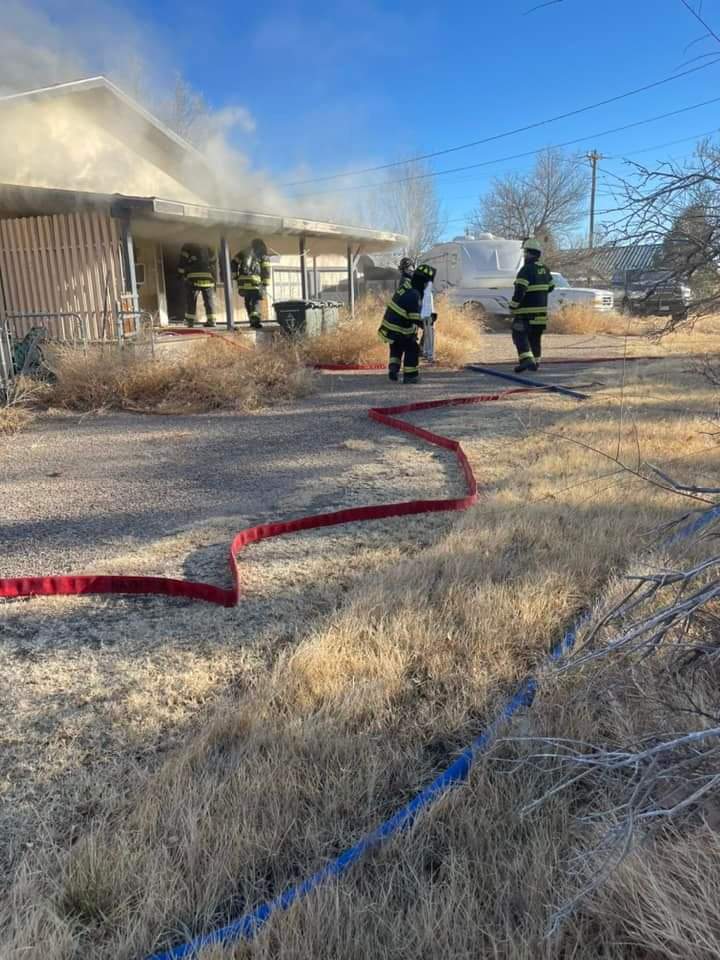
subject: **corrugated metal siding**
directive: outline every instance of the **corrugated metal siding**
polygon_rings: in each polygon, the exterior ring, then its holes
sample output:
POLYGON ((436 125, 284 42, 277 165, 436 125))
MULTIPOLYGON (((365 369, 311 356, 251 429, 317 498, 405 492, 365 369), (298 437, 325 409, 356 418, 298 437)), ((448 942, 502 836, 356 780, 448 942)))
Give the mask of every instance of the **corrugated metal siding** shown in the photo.
POLYGON ((596 251, 592 254, 590 260, 593 270, 601 275, 610 277, 614 274, 631 270, 645 270, 652 269, 656 266, 662 255, 662 244, 646 244, 644 245, 620 246, 596 251))
MULTIPOLYGON (((111 217, 98 213, 85 212, 63 215, 0 220, 0 268, 8 313, 77 314, 87 324, 88 334, 93 340, 102 336, 104 311, 110 311, 123 292, 121 249, 115 221, 111 217)), ((58 318, 48 320, 51 336, 68 337, 69 323, 58 318)), ((16 322, 16 331, 21 335, 38 322, 30 319, 16 322)), ((112 334, 113 324, 109 322, 106 329, 112 334)))

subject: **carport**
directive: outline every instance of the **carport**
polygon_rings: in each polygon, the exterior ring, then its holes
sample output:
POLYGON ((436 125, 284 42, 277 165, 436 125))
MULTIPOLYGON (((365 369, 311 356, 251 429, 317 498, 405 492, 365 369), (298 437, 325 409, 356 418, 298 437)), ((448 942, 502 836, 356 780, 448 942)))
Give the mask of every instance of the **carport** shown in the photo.
POLYGON ((175 279, 171 263, 165 263, 163 251, 178 250, 185 242, 198 242, 218 249, 228 329, 235 327, 235 305, 230 273, 231 256, 257 236, 263 239, 274 254, 299 256, 302 296, 307 300, 310 259, 327 254, 346 258, 349 306, 354 311, 356 262, 362 254, 391 250, 403 244, 405 237, 393 233, 300 218, 278 216, 158 198, 0 185, 0 272, 5 310, 10 314, 58 316, 69 312, 87 319, 89 330, 98 332, 109 301, 124 298, 137 310, 150 309, 148 290, 157 298, 161 322, 167 322, 166 279, 175 279), (137 264, 143 266, 143 276, 137 278, 137 264))

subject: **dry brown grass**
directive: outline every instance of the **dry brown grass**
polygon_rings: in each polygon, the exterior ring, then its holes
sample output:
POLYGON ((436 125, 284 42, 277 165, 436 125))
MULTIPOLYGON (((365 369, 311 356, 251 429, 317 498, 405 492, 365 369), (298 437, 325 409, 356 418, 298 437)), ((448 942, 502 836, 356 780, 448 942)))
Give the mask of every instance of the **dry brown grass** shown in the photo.
POLYGON ((48 352, 47 363, 56 378, 47 398, 49 404, 75 410, 119 409, 168 413, 226 408, 252 410, 273 402, 305 395, 313 389, 313 375, 305 367, 297 350, 282 338, 268 347, 251 347, 235 339, 229 344, 222 338, 213 338, 194 345, 181 359, 152 358, 145 353, 96 347, 85 352, 75 348, 58 348, 48 352))
MULTIPOLYGON (((554 334, 604 334, 620 336, 655 338, 663 331, 670 318, 666 317, 640 317, 626 316, 616 312, 599 312, 585 306, 578 305, 565 307, 550 317, 547 331, 554 334)), ((675 333, 666 336, 674 347, 680 340, 700 343, 705 346, 708 338, 720 337, 720 316, 708 316, 682 324, 675 333)))
POLYGON ((0 437, 13 435, 27 426, 32 419, 32 413, 27 409, 21 406, 0 404, 0 437))
MULTIPOLYGON (((29 856, 5 908, 3 950, 8 959, 138 958, 155 946, 230 917, 316 867, 393 810, 479 729, 515 683, 540 660, 571 619, 637 554, 657 540, 652 531, 685 508, 685 501, 620 470, 608 458, 618 453, 631 464, 639 456, 699 482, 716 475, 720 457, 706 420, 716 401, 711 386, 680 364, 662 361, 632 373, 621 394, 613 386, 582 407, 548 396, 508 401, 482 409, 424 413, 419 422, 464 441, 485 486, 483 502, 437 544, 362 578, 338 610, 277 657, 273 667, 211 709, 203 728, 169 758, 162 768, 117 785, 69 849, 47 848, 29 856), (477 422, 499 417, 504 436, 478 438, 477 422)), ((669 894, 675 876, 660 862, 609 886, 590 911, 566 924, 559 939, 543 939, 552 905, 574 886, 570 859, 588 843, 573 815, 596 799, 579 794, 550 801, 536 817, 521 818, 520 808, 548 786, 548 769, 524 766, 522 776, 510 776, 501 754, 479 766, 468 788, 456 792, 387 850, 275 922, 254 946, 205 953, 207 957, 359 958, 372 957, 535 958, 708 958, 716 955, 702 945, 674 953, 650 927, 662 917, 659 887, 669 894), (630 888, 637 901, 656 905, 641 917, 615 903, 630 888), (643 935, 656 951, 642 953, 643 935)), ((534 729, 595 738, 621 736, 637 706, 598 696, 588 672, 573 687, 551 687, 534 729)), ((718 876, 718 859, 701 866, 718 876)), ((655 717, 648 711, 635 729, 655 717)))
MULTIPOLYGON (((377 333, 385 308, 386 298, 366 297, 357 306, 355 319, 345 316, 337 329, 309 341, 306 346, 306 354, 311 362, 321 364, 383 364, 387 362, 388 347, 379 338, 377 333)), ((438 297, 436 304, 437 314, 435 356, 437 361, 447 366, 458 367, 478 358, 481 351, 483 328, 469 313, 451 305, 442 297, 438 297)))
POLYGON ((621 336, 628 335, 640 335, 648 332, 651 325, 642 318, 627 317, 613 311, 609 312, 600 312, 588 306, 575 305, 561 308, 550 317, 548 325, 548 332, 559 334, 608 334, 621 336))
POLYGON ((38 383, 26 377, 18 377, 13 383, 7 396, 0 397, 0 437, 8 437, 26 428, 35 418, 34 406, 43 396, 44 384, 38 383))

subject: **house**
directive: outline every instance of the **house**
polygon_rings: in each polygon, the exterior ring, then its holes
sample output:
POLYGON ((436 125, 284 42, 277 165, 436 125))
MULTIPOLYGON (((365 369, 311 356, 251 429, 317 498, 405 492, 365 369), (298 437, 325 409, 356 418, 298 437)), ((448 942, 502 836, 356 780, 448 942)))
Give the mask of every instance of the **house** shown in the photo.
POLYGON ((633 272, 655 270, 663 267, 663 244, 633 244, 560 251, 555 259, 558 268, 571 283, 622 287, 625 282, 625 276, 633 272))
MULTIPOLYGON (((230 326, 245 313, 229 279, 230 256, 258 236, 280 257, 274 269, 272 294, 276 299, 321 293, 322 287, 352 277, 359 256, 401 245, 403 237, 387 232, 241 209, 227 203, 225 188, 202 154, 102 76, 0 98, 0 119, 5 137, 0 162, 0 307, 21 333, 35 322, 39 314, 59 337, 78 324, 93 338, 112 336, 117 313, 146 311, 165 325, 184 315, 183 288, 176 269, 183 242, 205 243, 219 249, 221 289, 217 293, 230 326)), ((352 301, 355 282, 348 284, 352 301)))

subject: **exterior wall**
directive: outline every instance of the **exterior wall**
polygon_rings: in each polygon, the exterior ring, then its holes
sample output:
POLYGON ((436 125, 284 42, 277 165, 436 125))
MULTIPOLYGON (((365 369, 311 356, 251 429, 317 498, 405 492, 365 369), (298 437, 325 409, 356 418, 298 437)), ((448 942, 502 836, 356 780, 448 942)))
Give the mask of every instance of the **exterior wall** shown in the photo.
MULTIPOLYGON (((338 299, 335 292, 340 285, 347 283, 347 261, 343 256, 322 255, 314 258, 309 254, 306 259, 308 277, 307 288, 309 297, 320 298, 324 296, 324 291, 330 291, 328 299, 338 299)), ((299 299, 302 295, 302 287, 299 255, 285 255, 278 258, 277 262, 273 262, 273 274, 271 292, 273 301, 299 299)))
MULTIPOLYGON (((0 275, 7 314, 76 314, 87 324, 88 335, 94 339, 112 335, 113 310, 124 289, 121 248, 116 222, 109 215, 98 213, 77 213, 73 214, 0 220, 0 275)), ((43 322, 53 336, 72 338, 72 320, 55 317, 43 322)), ((15 322, 16 331, 21 334, 42 321, 19 317, 15 322)))

